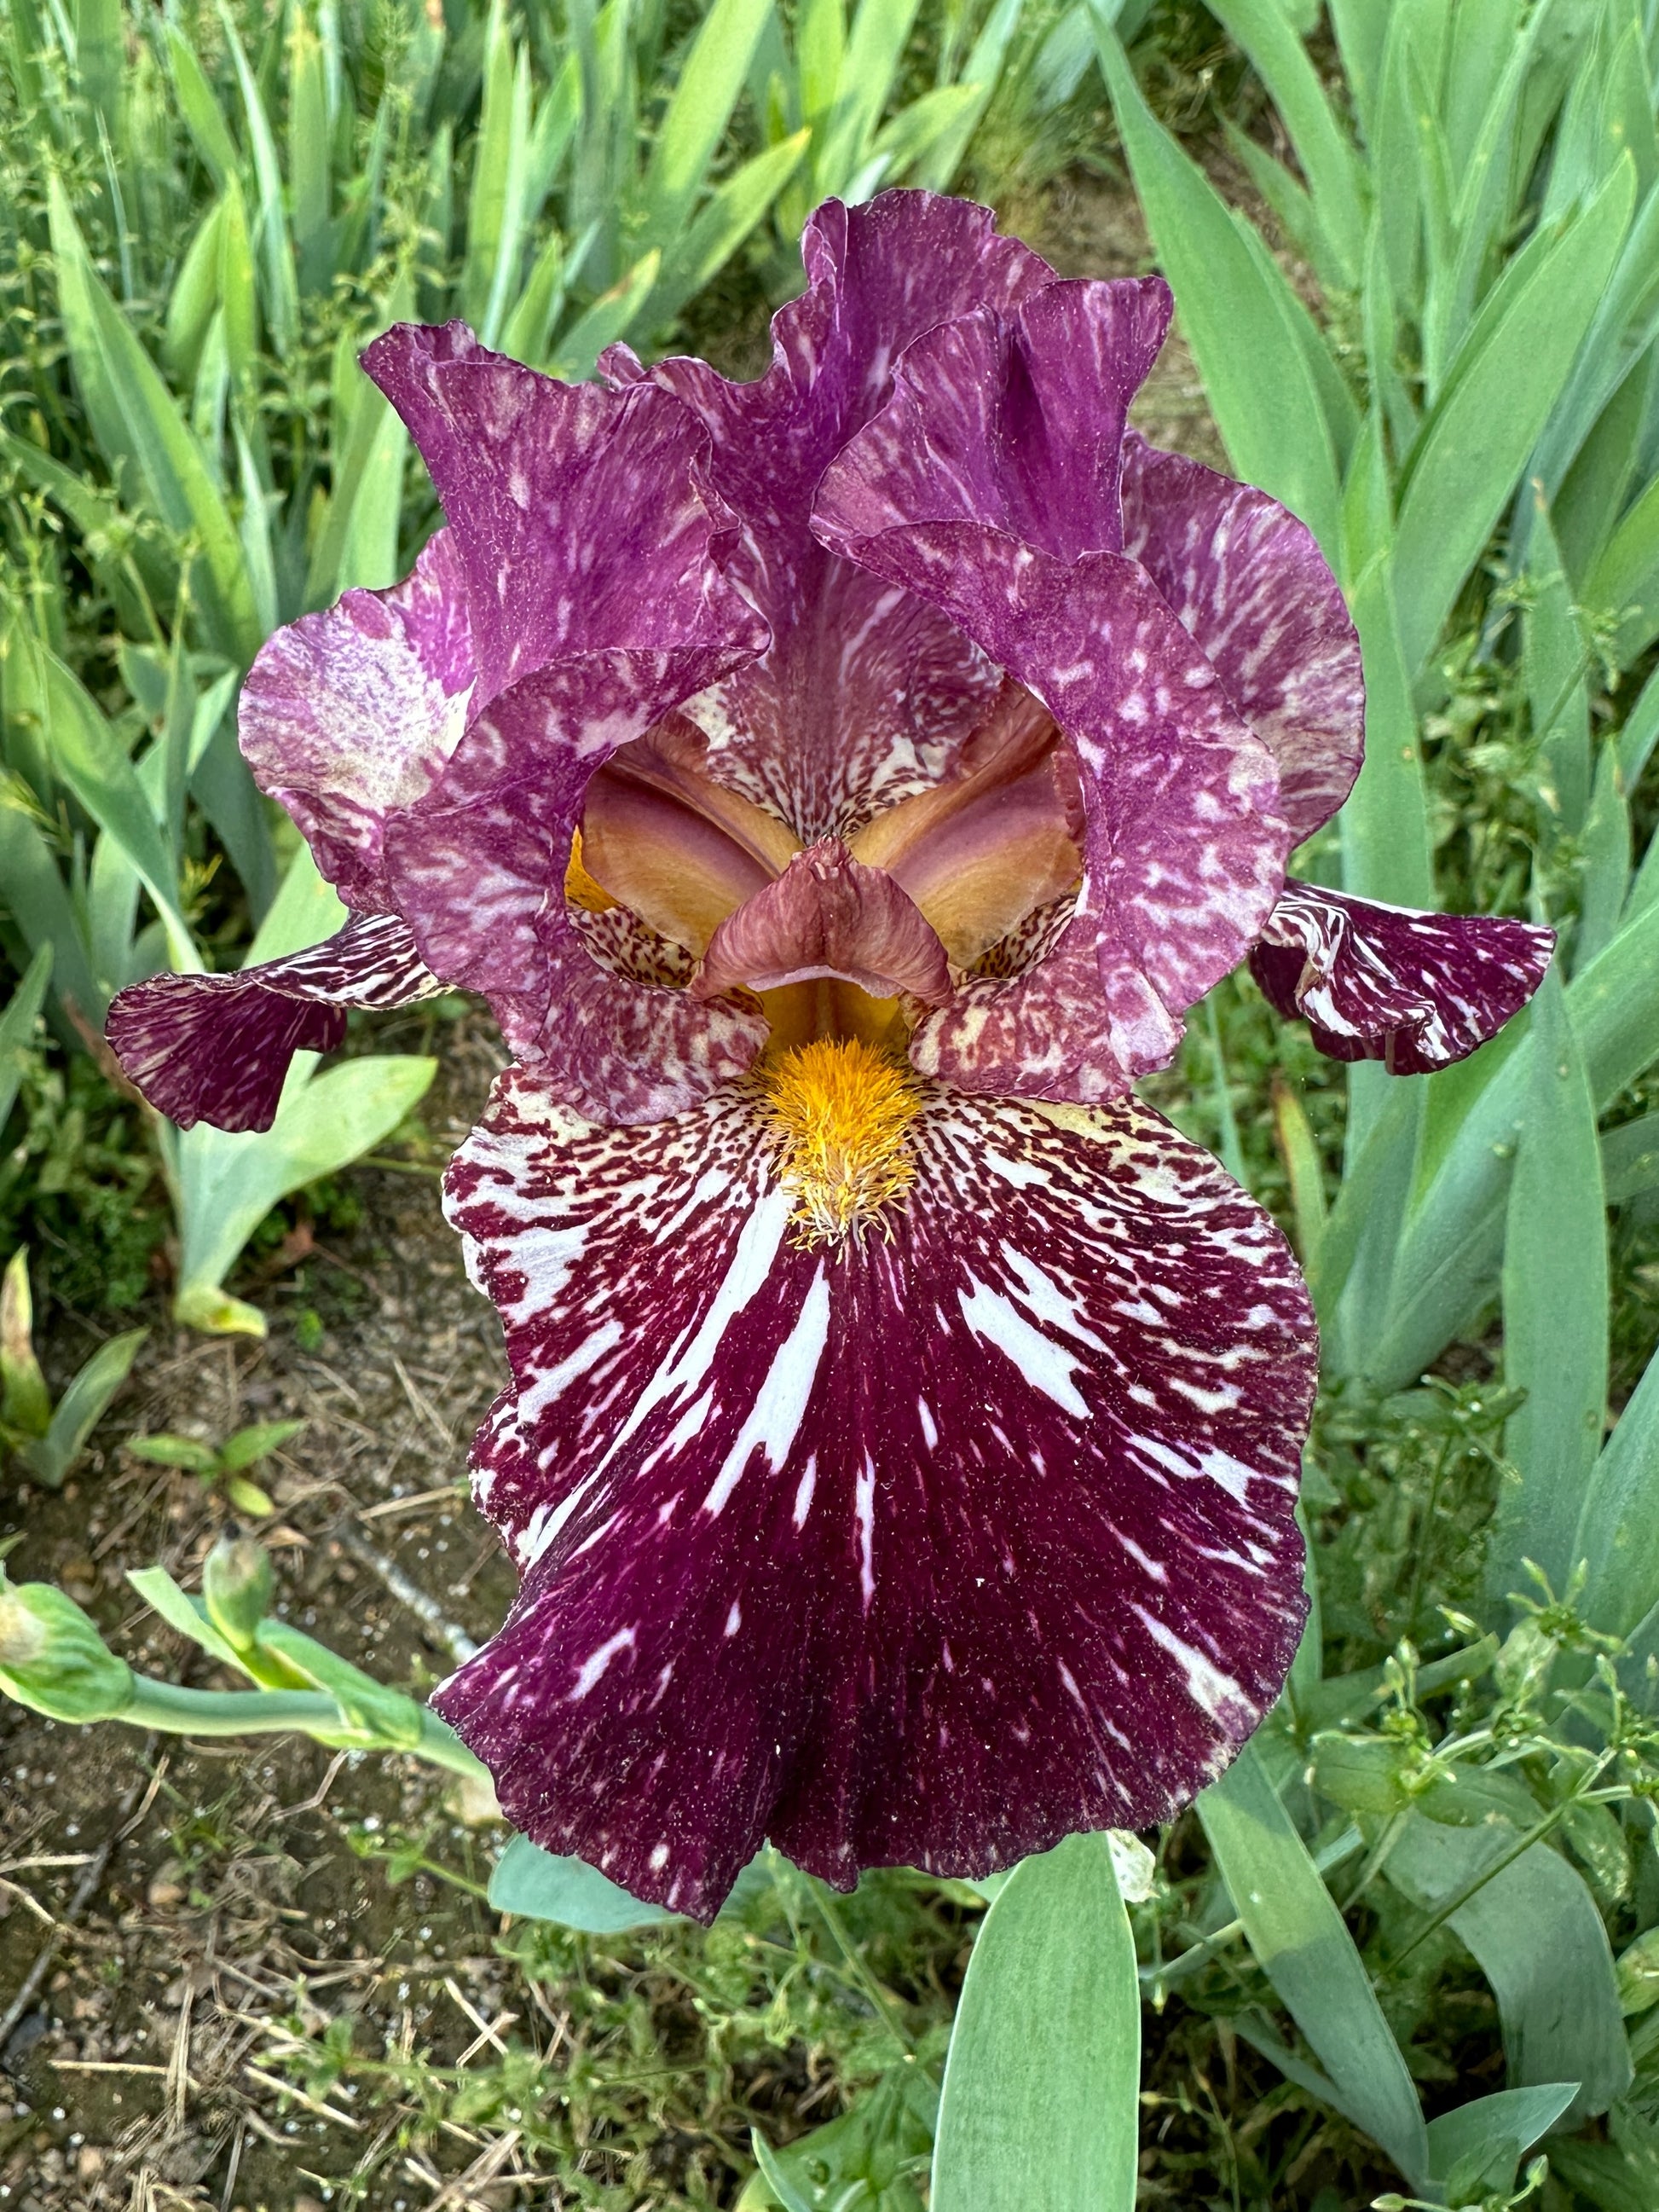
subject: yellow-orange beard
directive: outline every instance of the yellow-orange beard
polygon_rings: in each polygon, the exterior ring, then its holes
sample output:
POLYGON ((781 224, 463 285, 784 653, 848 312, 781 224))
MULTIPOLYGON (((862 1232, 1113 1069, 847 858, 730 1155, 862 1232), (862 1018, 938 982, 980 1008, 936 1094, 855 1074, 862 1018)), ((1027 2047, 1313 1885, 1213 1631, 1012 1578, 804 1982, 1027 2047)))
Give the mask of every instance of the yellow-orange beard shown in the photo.
POLYGON ((793 1239, 801 1249, 844 1243, 877 1226, 890 1238, 891 1226, 884 1215, 910 1188, 916 1173, 907 1134, 923 1103, 919 1081, 910 1072, 857 1038, 823 1038, 765 1060, 758 1073, 769 1132, 775 1142, 780 1177, 794 1198, 793 1239))

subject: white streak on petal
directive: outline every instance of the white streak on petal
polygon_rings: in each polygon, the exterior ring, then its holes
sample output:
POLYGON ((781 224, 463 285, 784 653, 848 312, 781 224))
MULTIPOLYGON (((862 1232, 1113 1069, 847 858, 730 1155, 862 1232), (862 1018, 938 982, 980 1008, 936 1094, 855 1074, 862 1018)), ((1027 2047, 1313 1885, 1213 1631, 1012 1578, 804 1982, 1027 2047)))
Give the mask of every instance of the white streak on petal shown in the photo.
POLYGON ((794 1326, 775 1354, 749 1415, 737 1436, 702 1505, 710 1516, 718 1515, 731 1497, 757 1443, 775 1472, 785 1463, 800 1427, 828 1338, 830 1315, 830 1292, 822 1267, 817 1269, 794 1326))
POLYGON ((1238 1684, 1146 1610, 1138 1606, 1133 1608, 1155 1641, 1176 1661, 1182 1671, 1188 1692, 1204 1712, 1214 1720, 1224 1721, 1230 1713, 1250 1720, 1254 1718, 1249 1700, 1238 1684))
POLYGON ((793 1507, 793 1525, 798 1532, 804 1528, 811 1506, 816 1485, 817 1457, 815 1454, 810 1456, 797 1488, 793 1507))
POLYGON ((1003 1258, 1019 1279, 1018 1295, 1039 1322, 1058 1328, 1094 1350, 1107 1351, 1105 1341, 1084 1321, 1076 1299, 1066 1294, 1043 1268, 1006 1240, 1001 1246, 1003 1258))
POLYGON ((618 1653, 633 1646, 635 1639, 634 1628, 629 1627, 617 1632, 592 1651, 580 1667, 575 1685, 570 1694, 570 1702, 576 1702, 585 1698, 599 1681, 618 1653))
POLYGON ((866 1453, 864 1468, 855 1480, 854 1512, 860 1560, 860 1585, 865 1607, 867 1610, 874 1596, 873 1556, 873 1507, 875 1474, 873 1463, 866 1453))
POLYGON ((1083 1364, 1051 1342, 1019 1314, 1006 1297, 975 1279, 972 1297, 957 1291, 962 1314, 975 1336, 997 1346, 1026 1380, 1068 1413, 1079 1419, 1090 1419, 1091 1409, 1070 1379, 1083 1364))
POLYGON ((1161 1584, 1168 1580, 1167 1569, 1154 1559, 1130 1537, 1120 1531, 1117 1539, 1122 1547, 1152 1580, 1161 1584))
POLYGON ((647 1382, 630 1415, 594 1472, 598 1474, 614 1459, 658 1405, 672 1395, 683 1397, 696 1390, 707 1377, 727 1326, 763 1287, 780 1247, 792 1209, 792 1196, 781 1186, 775 1186, 759 1200, 744 1224, 725 1276, 701 1324, 687 1346, 671 1354, 647 1382))
POLYGON ((520 1419, 532 1422, 562 1394, 571 1382, 595 1365, 605 1354, 622 1341, 624 1333, 621 1322, 613 1316, 600 1325, 563 1360, 540 1374, 520 1398, 520 1419))

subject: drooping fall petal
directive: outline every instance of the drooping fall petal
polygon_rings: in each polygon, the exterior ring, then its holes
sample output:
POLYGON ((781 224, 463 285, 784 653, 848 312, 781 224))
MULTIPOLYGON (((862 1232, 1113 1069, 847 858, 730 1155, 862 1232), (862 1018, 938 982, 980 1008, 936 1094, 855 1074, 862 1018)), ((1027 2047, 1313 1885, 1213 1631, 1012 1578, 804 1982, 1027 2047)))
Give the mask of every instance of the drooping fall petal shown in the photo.
POLYGON ((353 919, 332 938, 298 953, 228 975, 159 974, 120 992, 110 1007, 106 1032, 125 1073, 151 1104, 184 1129, 202 1120, 224 1130, 264 1130, 273 1122, 289 1065, 296 1050, 326 1051, 342 1042, 347 1007, 390 1009, 438 994, 446 988, 422 965, 407 929, 393 916, 369 915, 353 919))
POLYGON ((1267 998, 1282 1015, 1306 1018, 1315 1042, 1328 1056, 1345 1060, 1379 1059, 1400 1076, 1428 1073, 1462 1059, 1488 1040, 1534 995, 1547 968, 1554 944, 1553 931, 1506 918, 1448 915, 1384 905, 1291 880, 1250 957, 1251 970, 1267 998))
POLYGON ((410 577, 387 591, 349 590, 336 605, 277 630, 262 649, 243 684, 239 708, 240 745, 260 787, 288 810, 304 833, 322 872, 356 912, 385 913, 392 905, 382 856, 385 827, 393 814, 413 805, 437 780, 465 729, 475 678, 466 594, 452 534, 441 529, 429 540, 410 577))
POLYGON ((1307 526, 1266 494, 1225 477, 1183 456, 1158 451, 1132 431, 1124 443, 1122 477, 1124 550, 1144 565, 1171 609, 1217 671, 1231 701, 1279 765, 1282 810, 1299 841, 1310 836, 1334 813, 1351 789, 1363 758, 1364 696, 1358 638, 1340 589, 1307 526))
POLYGON ((595 1130, 525 1072, 510 1072, 450 1173, 448 1209, 504 1322, 514 1381, 475 1449, 476 1489, 525 1577, 506 1627, 434 1700, 491 1769, 508 1817, 550 1849, 580 1855, 636 1893, 708 1918, 763 1836, 840 1887, 875 1863, 977 1875, 1080 1829, 1165 1818, 1227 1761, 1279 1691, 1304 1615, 1293 1503, 1316 1359, 1312 1316, 1291 1256, 1267 1216, 1202 1153, 1133 1100, 1102 1113, 989 1103, 919 1085, 911 1184, 878 1231, 832 1250, 802 1249, 766 1135, 764 1092, 741 1085, 651 1130, 595 1130))

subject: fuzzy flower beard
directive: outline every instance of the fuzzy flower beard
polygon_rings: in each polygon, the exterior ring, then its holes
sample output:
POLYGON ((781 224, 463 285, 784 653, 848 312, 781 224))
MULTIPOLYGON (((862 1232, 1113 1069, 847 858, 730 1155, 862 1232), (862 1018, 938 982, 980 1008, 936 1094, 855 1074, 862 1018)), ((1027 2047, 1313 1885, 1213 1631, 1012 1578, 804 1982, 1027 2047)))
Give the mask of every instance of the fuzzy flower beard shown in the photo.
POLYGON ((1304 1616, 1294 1498, 1317 1360, 1306 1287, 1267 1215, 1131 1092, 1177 1049, 1185 1010, 1241 961, 1327 1052, 1419 1073, 1473 1051, 1537 988, 1552 940, 1517 921, 1407 914, 1285 879, 1286 856, 1342 804, 1363 757, 1360 653, 1341 595, 1304 526, 1263 494, 1145 444, 1126 422, 1170 312, 1163 282, 1068 283, 965 203, 893 191, 854 211, 827 202, 805 235, 807 290, 775 319, 772 368, 745 386, 694 361, 605 356, 606 385, 569 388, 485 350, 463 325, 390 331, 364 358, 420 445, 447 517, 409 579, 279 631, 244 686, 240 742, 259 782, 291 811, 352 916, 329 945, 230 977, 154 977, 117 1000, 109 1036, 145 1094, 177 1120, 269 1127, 291 1053, 337 1042, 347 1006, 400 1004, 447 985, 482 992, 518 1058, 449 1173, 447 1209, 505 1325, 512 1380, 474 1447, 477 1492, 524 1577, 505 1626, 434 1700, 493 1770, 504 1808, 538 1843, 586 1858, 637 1894, 708 1918, 763 1836, 836 1884, 888 1860, 980 1875, 1077 1830, 1167 1818, 1225 1764, 1279 1692, 1304 1616))

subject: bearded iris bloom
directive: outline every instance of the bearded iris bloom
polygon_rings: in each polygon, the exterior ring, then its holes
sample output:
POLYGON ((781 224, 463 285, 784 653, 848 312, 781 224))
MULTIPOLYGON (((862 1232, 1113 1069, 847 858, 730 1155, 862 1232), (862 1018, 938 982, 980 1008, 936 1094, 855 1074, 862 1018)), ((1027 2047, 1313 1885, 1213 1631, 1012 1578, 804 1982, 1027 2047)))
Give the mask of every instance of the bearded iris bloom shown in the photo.
POLYGON ((1362 760, 1361 656, 1341 596, 1305 527, 1265 495, 1143 442, 1126 419, 1170 319, 1163 281, 1065 282, 978 207, 894 191, 857 210, 827 203, 805 232, 806 291, 775 319, 773 366, 754 384, 612 348, 601 385, 569 388, 483 349, 463 325, 391 330, 364 356, 422 452, 447 518, 405 583, 303 618, 269 641, 244 686, 240 742, 261 786, 291 811, 351 915, 330 944, 234 976, 156 976, 117 1000, 109 1034, 132 1078, 176 1121, 267 1127, 292 1053, 337 1042, 349 1005, 392 1006, 453 985, 486 997, 516 1058, 447 1174, 447 1209, 503 1323, 511 1378, 474 1445, 475 1492, 522 1575, 509 1620, 434 1701, 489 1766, 514 1824, 645 1897, 707 1918, 763 1838, 838 1886, 875 1863, 981 1875, 1079 1830, 1165 1819, 1224 1766, 1279 1692, 1305 1617, 1294 1499, 1316 1366, 1316 1325, 1294 1258, 1267 1214, 1132 1091, 1176 1052, 1184 1011, 1240 962, 1327 1052, 1416 1073, 1472 1051, 1531 994, 1549 957, 1549 933, 1511 921, 1407 914, 1285 879, 1287 856, 1341 805, 1362 760))

